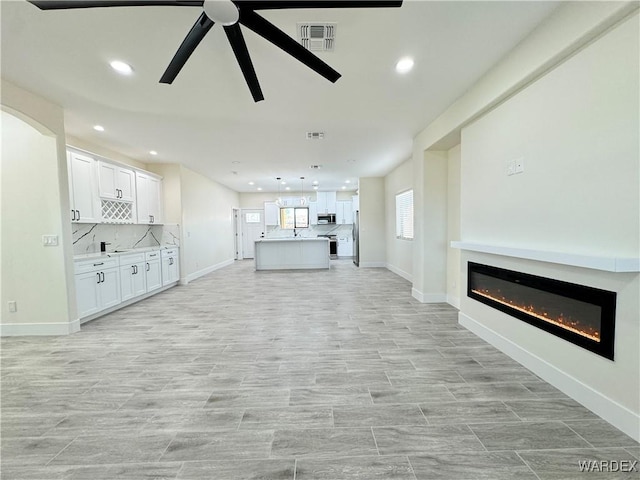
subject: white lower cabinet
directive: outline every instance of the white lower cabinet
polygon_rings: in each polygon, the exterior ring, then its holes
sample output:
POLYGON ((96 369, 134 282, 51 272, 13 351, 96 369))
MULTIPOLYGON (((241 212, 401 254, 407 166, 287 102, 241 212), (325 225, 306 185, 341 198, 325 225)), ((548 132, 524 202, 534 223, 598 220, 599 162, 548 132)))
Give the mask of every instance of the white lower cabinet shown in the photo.
POLYGON ((167 249, 161 251, 162 267, 162 285, 164 286, 179 281, 179 266, 178 249, 167 249))
POLYGON ((79 319, 122 303, 121 302, 119 262, 116 256, 96 259, 77 261, 75 264, 75 277, 78 312, 79 319))
POLYGON ((145 253, 145 258, 146 266, 145 264, 146 277, 147 293, 162 287, 161 259, 160 250, 145 253))
POLYGON ((131 252, 124 254, 106 254, 89 259, 75 259, 75 279, 78 313, 80 319, 91 316, 105 310, 145 295, 179 280, 178 247, 160 250, 131 252))
POLYGON ((353 256, 353 241, 351 235, 345 235, 343 236, 338 236, 338 240, 337 253, 339 257, 349 257, 353 256))
POLYGON ((146 279, 146 265, 144 253, 135 253, 120 256, 120 269, 121 291, 122 302, 143 295, 147 292, 146 279))

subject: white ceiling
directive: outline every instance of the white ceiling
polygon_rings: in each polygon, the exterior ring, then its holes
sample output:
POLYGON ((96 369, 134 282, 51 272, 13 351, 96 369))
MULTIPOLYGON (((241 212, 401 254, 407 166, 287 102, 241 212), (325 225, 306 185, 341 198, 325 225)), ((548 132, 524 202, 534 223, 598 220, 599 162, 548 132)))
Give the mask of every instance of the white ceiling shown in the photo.
POLYGON ((197 7, 135 7, 42 11, 23 0, 0 2, 2 22, 1 76, 64 107, 67 134, 118 152, 142 162, 180 163, 239 192, 253 192, 259 185, 266 191, 276 191, 278 175, 298 187, 302 175, 307 189, 313 179, 319 181, 321 190, 337 190, 349 179, 356 186, 358 177, 383 176, 411 156, 412 138, 464 92, 556 8, 559 2, 528 1, 405 1, 401 8, 262 11, 258 13, 295 38, 297 21, 337 22, 336 51, 317 55, 343 75, 334 85, 246 28, 241 27, 266 100, 254 103, 222 28, 216 24, 196 50, 172 85, 157 83, 172 57, 202 10, 197 7), (416 67, 403 77, 394 71, 395 62, 404 55, 414 56, 416 67), (107 64, 117 58, 134 66, 134 75, 126 78, 115 73, 107 64), (325 131, 325 140, 306 140, 307 131, 325 131), (102 134, 92 130, 95 123, 106 127, 102 134), (322 165, 321 170, 310 170, 312 164, 322 165), (157 150, 159 155, 153 158, 148 151, 157 150))

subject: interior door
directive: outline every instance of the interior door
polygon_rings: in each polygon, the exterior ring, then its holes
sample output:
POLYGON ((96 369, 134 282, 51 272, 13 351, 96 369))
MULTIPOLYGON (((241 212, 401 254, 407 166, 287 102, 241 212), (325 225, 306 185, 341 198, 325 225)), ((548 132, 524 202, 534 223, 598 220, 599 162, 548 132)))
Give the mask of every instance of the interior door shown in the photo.
POLYGON ((254 251, 255 241, 258 240, 265 231, 264 216, 264 210, 258 209, 254 210, 242 209, 242 222, 243 258, 254 258, 254 251))

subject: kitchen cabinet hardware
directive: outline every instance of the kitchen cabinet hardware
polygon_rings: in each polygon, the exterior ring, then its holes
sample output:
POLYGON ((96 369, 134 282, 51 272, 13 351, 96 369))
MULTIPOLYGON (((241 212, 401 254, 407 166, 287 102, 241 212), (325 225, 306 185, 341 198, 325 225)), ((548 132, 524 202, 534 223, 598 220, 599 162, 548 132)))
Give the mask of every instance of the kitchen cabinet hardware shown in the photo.
POLYGON ((101 263, 94 263, 93 266, 97 266, 104 265, 104 262, 99 262, 101 263))
POLYGON ((72 214, 72 221, 75 221, 76 219, 75 209, 74 211, 73 209, 71 210, 72 214))

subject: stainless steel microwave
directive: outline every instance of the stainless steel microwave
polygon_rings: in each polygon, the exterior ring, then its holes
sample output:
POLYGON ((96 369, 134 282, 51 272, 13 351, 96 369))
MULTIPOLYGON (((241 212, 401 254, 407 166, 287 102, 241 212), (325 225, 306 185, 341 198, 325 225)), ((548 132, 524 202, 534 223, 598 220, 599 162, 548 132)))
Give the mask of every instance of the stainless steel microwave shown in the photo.
POLYGON ((336 222, 336 215, 334 214, 318 214, 318 224, 335 224, 336 222))

